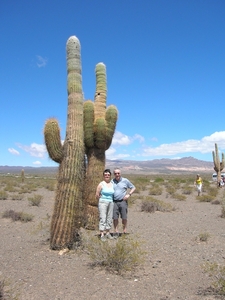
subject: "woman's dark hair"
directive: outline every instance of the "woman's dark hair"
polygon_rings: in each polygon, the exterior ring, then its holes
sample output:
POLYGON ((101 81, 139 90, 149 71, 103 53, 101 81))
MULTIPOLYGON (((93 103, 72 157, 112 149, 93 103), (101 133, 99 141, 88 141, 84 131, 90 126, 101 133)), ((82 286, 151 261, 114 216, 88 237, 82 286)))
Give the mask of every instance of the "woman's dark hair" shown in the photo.
POLYGON ((103 172, 103 176, 105 173, 109 173, 111 176, 111 172, 110 169, 105 169, 103 172))

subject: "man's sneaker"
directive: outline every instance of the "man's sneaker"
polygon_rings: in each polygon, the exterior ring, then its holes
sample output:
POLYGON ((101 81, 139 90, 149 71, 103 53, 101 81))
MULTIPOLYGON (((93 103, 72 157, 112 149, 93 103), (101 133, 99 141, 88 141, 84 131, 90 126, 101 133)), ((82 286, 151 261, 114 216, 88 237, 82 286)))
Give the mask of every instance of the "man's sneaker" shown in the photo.
POLYGON ((100 237, 100 240, 104 242, 106 241, 106 237, 104 235, 100 237))
POLYGON ((106 238, 110 239, 114 239, 110 233, 108 234, 106 234, 106 238))
POLYGON ((117 232, 113 234, 113 238, 116 239, 119 237, 119 232, 117 232))

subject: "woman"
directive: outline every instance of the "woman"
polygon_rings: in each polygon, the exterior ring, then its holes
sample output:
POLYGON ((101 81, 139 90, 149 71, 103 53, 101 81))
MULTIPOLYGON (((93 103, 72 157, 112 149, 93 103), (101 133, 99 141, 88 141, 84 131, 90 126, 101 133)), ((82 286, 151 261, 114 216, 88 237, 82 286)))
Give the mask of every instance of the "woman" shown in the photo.
POLYGON ((100 200, 98 205, 99 211, 99 221, 100 239, 105 242, 107 238, 109 239, 113 239, 113 238, 110 233, 110 230, 112 226, 113 208, 113 196, 114 192, 113 185, 111 182, 111 173, 110 169, 105 169, 103 173, 103 181, 98 184, 96 191, 96 198, 100 200))
POLYGON ((198 193, 198 197, 200 195, 202 191, 202 187, 203 181, 199 174, 197 174, 196 179, 194 183, 194 184, 197 188, 198 193))

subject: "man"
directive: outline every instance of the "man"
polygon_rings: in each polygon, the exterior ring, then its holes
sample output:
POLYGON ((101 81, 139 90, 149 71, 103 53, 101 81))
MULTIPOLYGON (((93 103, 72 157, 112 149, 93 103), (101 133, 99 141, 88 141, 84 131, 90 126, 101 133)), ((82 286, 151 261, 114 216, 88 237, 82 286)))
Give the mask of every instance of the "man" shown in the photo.
POLYGON ((113 200, 114 204, 113 217, 113 221, 115 234, 116 238, 119 234, 118 228, 118 224, 119 214, 122 219, 123 230, 123 234, 127 232, 127 217, 128 205, 127 201, 132 194, 135 190, 135 186, 126 178, 121 177, 121 173, 120 169, 116 168, 114 171, 114 175, 115 177, 112 181, 114 189, 114 193, 113 200), (127 189, 129 189, 129 193, 127 193, 127 189))

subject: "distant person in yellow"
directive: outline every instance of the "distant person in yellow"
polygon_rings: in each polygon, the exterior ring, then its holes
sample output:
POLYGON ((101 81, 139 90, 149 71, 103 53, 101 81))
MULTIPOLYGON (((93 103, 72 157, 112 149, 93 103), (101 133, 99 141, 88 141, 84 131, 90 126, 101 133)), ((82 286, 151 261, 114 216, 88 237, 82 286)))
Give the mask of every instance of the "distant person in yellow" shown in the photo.
POLYGON ((202 187, 203 181, 199 174, 197 174, 196 179, 194 183, 195 187, 197 188, 198 196, 200 195, 202 191, 202 187))

